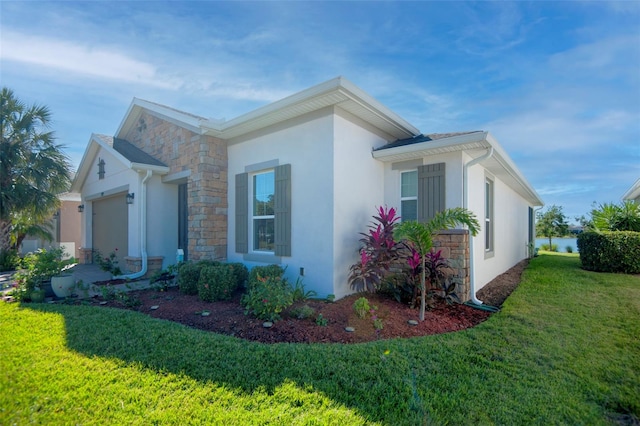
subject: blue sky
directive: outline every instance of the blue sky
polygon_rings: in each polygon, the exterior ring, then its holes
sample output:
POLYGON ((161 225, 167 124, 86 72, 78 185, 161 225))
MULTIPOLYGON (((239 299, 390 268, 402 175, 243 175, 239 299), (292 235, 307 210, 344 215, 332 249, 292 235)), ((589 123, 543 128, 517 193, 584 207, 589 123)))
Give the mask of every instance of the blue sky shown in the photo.
POLYGON ((593 202, 618 202, 625 191, 640 177, 640 2, 207 2, 59 2, 1 1, 0 6, 0 75, 3 86, 9 86, 22 101, 48 105, 53 113, 53 128, 76 168, 92 133, 114 134, 134 96, 207 117, 229 119, 342 74, 425 133, 488 130, 496 137, 547 205, 561 205, 569 218, 588 213, 593 202))

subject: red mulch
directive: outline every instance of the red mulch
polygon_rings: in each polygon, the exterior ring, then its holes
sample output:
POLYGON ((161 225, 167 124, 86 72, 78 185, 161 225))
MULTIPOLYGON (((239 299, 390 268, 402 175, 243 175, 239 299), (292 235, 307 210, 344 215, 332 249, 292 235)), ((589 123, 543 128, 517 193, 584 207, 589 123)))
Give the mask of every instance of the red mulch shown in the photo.
MULTIPOLYGON (((190 327, 265 343, 289 342, 296 343, 355 343, 394 338, 404 338, 459 331, 476 325, 486 320, 492 313, 464 305, 440 303, 426 312, 425 320, 414 326, 408 324, 408 320, 418 320, 418 311, 389 298, 375 294, 353 295, 334 302, 311 300, 302 303, 314 309, 313 315, 305 319, 294 318, 287 312, 270 328, 263 327, 263 321, 245 314, 240 302, 241 294, 236 294, 232 300, 223 302, 202 302, 197 297, 181 294, 176 287, 164 291, 144 290, 127 293, 130 300, 139 300, 141 304, 133 309, 151 316, 180 323, 190 327), (382 320, 383 328, 377 332, 370 316, 364 319, 358 318, 353 309, 353 302, 364 295, 371 305, 377 307, 376 316, 382 320), (328 325, 320 325, 315 322, 320 313, 328 325), (347 326, 355 328, 354 332, 344 331, 347 326), (209 311, 209 316, 202 316, 201 311, 209 311), (151 306, 159 306, 154 311, 151 306)), ((523 261, 485 286, 478 294, 479 299, 494 306, 500 306, 517 285, 528 261, 523 261)), ((109 301, 104 306, 126 308, 121 301, 109 301)))

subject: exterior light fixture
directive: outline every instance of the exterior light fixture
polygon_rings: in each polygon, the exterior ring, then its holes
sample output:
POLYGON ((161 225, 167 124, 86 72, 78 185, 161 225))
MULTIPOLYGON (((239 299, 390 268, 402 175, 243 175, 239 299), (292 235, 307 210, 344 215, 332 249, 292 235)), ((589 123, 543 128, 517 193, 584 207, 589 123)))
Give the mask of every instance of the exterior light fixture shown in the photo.
POLYGON ((133 204, 134 198, 134 193, 128 193, 126 196, 126 203, 129 204, 133 204))
POLYGON ((78 212, 81 213, 84 211, 84 204, 80 204, 82 205, 78 205, 78 212))

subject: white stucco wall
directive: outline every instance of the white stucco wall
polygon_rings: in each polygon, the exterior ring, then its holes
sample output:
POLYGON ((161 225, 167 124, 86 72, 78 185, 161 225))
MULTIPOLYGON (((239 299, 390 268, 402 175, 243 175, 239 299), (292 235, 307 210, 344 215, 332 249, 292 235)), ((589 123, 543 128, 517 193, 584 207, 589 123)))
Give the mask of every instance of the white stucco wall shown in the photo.
POLYGON ((334 203, 333 215, 334 219, 333 239, 334 265, 333 271, 334 293, 338 299, 353 292, 348 283, 349 267, 359 259, 358 254, 360 233, 365 232, 377 208, 384 204, 384 164, 372 158, 371 149, 380 146, 387 142, 384 138, 352 116, 341 111, 335 117, 334 179, 333 183, 334 203))
POLYGON ((292 182, 292 257, 281 257, 282 266, 287 266, 287 276, 291 281, 299 277, 300 268, 304 268, 303 282, 307 290, 315 290, 321 298, 333 293, 338 299, 352 292, 347 281, 349 266, 357 260, 360 232, 364 232, 376 206, 383 204, 383 164, 371 158, 371 148, 386 142, 384 138, 346 113, 334 114, 333 107, 322 110, 240 139, 231 140, 228 147, 229 171, 228 260, 242 262, 250 267, 264 263, 253 260, 254 256, 235 253, 235 175, 245 172, 247 166, 277 160, 278 164, 291 164, 292 182))
POLYGON ((282 266, 287 267, 286 276, 292 281, 299 277, 300 268, 304 268, 303 282, 307 290, 314 290, 321 296, 333 293, 333 200, 332 196, 333 186, 333 121, 330 108, 280 124, 239 139, 231 140, 228 146, 228 176, 229 181, 228 206, 227 259, 232 262, 243 262, 249 267, 271 263, 268 258, 263 262, 248 260, 254 257, 235 252, 235 175, 245 172, 247 166, 276 160, 279 165, 291 164, 291 183, 292 257, 281 257, 282 266))
POLYGON ((497 177, 487 174, 494 180, 494 247, 493 256, 486 256, 484 248, 485 234, 484 224, 485 184, 485 169, 480 164, 469 168, 469 208, 475 212, 481 224, 481 231, 475 239, 474 244, 475 284, 476 292, 498 275, 504 272, 527 257, 528 227, 528 210, 529 204, 520 196, 497 177))
MULTIPOLYGON (((171 264, 175 264, 176 251, 178 247, 178 185, 161 183, 161 176, 154 174, 147 184, 147 252, 148 256, 163 256, 163 268, 171 264)), ((131 254, 137 256, 141 254, 131 254)), ((140 205, 137 201, 135 204, 140 205)))

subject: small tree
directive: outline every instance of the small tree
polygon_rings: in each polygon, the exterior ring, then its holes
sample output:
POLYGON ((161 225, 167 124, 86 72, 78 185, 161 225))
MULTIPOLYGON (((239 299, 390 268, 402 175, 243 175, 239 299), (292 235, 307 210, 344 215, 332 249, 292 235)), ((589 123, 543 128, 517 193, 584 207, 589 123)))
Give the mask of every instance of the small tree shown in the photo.
POLYGON ((426 263, 427 257, 433 246, 433 238, 437 231, 451 229, 458 225, 466 225, 469 229, 469 231, 473 237, 479 232, 480 226, 474 214, 463 208, 454 208, 452 209, 447 209, 438 213, 429 221, 425 223, 421 223, 413 221, 406 221, 396 226, 394 234, 397 239, 402 239, 406 240, 409 246, 419 255, 421 262, 421 300, 419 317, 420 321, 424 321, 426 301, 426 263))
POLYGON ((628 200, 626 200, 618 205, 611 203, 600 204, 598 207, 594 207, 590 213, 591 217, 590 223, 595 230, 602 231, 627 231, 640 232, 640 205, 628 200))
POLYGON ((549 247, 551 250, 552 244, 552 237, 562 237, 567 235, 569 226, 563 213, 561 206, 552 205, 552 206, 548 208, 546 212, 537 212, 536 234, 545 237, 549 239, 549 247))
POLYGON ((0 253, 11 249, 11 236, 15 234, 14 230, 15 226, 14 219, 25 216, 30 224, 37 225, 39 220, 51 216, 59 206, 58 194, 68 190, 70 182, 70 167, 68 159, 62 151, 62 146, 55 143, 54 133, 48 130, 51 115, 47 107, 35 105, 28 107, 18 99, 11 90, 5 87, 0 92, 0 253))

